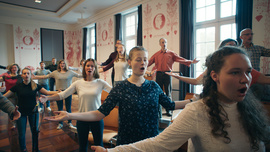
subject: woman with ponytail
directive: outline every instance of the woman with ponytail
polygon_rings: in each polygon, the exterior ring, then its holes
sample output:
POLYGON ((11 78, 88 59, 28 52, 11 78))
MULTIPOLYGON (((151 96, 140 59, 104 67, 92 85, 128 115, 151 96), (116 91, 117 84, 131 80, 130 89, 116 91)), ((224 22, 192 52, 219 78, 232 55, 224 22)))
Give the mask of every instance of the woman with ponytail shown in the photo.
POLYGON ((28 118, 32 134, 32 147, 35 152, 39 151, 38 146, 38 130, 39 114, 37 108, 38 110, 38 103, 36 99, 37 93, 38 92, 48 95, 51 95, 57 93, 56 91, 48 91, 37 84, 31 79, 31 70, 27 68, 22 69, 22 73, 21 77, 23 78, 23 82, 17 84, 11 88, 8 92, 4 94, 5 97, 9 97, 15 94, 18 98, 18 102, 19 110, 21 113, 21 117, 17 120, 17 124, 19 137, 19 142, 21 151, 27 151, 26 146, 25 136, 27 121, 27 116, 28 118))

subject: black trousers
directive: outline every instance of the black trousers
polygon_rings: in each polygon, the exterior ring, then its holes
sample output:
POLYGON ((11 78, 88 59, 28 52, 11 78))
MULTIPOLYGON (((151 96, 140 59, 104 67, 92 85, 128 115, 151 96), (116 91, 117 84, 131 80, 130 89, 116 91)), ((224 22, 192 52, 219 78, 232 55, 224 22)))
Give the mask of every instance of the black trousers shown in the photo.
MULTIPOLYGON (((157 70, 156 77, 156 81, 162 90, 163 90, 164 87, 165 94, 171 99, 173 98, 171 98, 172 86, 172 80, 171 76, 168 75, 164 72, 158 71, 157 70)), ((169 112, 169 110, 165 110, 168 112, 169 112)), ((167 71, 165 72, 170 72, 171 71, 167 71)))

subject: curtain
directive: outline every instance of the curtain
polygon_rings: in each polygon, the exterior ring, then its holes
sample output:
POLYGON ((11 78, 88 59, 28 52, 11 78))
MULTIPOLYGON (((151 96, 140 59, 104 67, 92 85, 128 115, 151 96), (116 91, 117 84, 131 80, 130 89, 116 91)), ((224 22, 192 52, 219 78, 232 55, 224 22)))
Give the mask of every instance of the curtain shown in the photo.
POLYGON ((252 22, 253 4, 253 0, 237 0, 236 3, 236 17, 235 15, 236 31, 237 41, 241 44, 240 34, 241 30, 242 30, 246 28, 252 28, 252 22))
POLYGON ((96 22, 94 26, 95 30, 95 60, 97 60, 97 35, 96 22))
MULTIPOLYGON (((194 25, 193 20, 194 16, 193 11, 193 0, 181 0, 181 28, 180 43, 181 45, 180 49, 181 51, 180 56, 183 57, 187 59, 194 59, 194 55, 193 40, 193 29, 194 25)), ((190 85, 181 81, 180 82, 180 89, 179 87, 180 93, 180 100, 185 98, 186 93, 189 92, 190 88, 190 85)), ((182 74, 185 76, 190 77, 190 68, 182 64, 180 66, 180 74, 182 74)))
POLYGON ((142 42, 142 5, 139 5, 138 8, 138 22, 137 37, 137 44, 138 46, 142 46, 143 45, 142 42))
POLYGON ((87 44, 87 35, 88 29, 87 28, 83 28, 83 45, 82 52, 83 50, 82 54, 82 58, 85 59, 86 59, 86 54, 87 48, 86 50, 87 44))
MULTIPOLYGON (((115 44, 117 40, 122 40, 122 32, 121 19, 122 15, 119 13, 120 14, 116 14, 115 17, 115 44)), ((116 52, 116 47, 115 50, 116 52)))

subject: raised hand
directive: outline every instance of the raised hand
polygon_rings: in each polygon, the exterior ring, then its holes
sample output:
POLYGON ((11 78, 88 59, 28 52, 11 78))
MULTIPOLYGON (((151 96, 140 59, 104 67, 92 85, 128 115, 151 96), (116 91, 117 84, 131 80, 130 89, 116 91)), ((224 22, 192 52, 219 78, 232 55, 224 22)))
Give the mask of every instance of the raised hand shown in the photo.
POLYGON ((200 60, 196 60, 196 58, 191 62, 194 64, 198 63, 200 60))
POLYGON ((42 103, 44 103, 48 100, 47 96, 44 95, 40 95, 39 101, 42 103))
POLYGON ((15 110, 13 113, 13 121, 18 120, 21 116, 21 114, 18 110, 19 107, 17 106, 16 105, 15 110))
POLYGON ((166 74, 171 76, 176 77, 181 76, 179 74, 171 72, 165 72, 166 74))
POLYGON ((104 148, 100 146, 91 146, 92 147, 90 148, 96 152, 106 152, 108 151, 104 148))
POLYGON ((55 116, 47 117, 43 118, 46 120, 53 121, 61 121, 68 120, 69 116, 68 117, 68 112, 66 111, 54 111, 55 116))

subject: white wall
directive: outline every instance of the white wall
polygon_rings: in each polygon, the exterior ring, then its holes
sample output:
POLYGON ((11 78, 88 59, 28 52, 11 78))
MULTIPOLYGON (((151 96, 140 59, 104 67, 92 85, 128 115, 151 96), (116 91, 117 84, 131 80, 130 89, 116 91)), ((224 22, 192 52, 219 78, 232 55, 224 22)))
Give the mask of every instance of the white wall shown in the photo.
MULTIPOLYGON (((0 65, 6 66, 14 62, 14 48, 13 31, 13 26, 8 24, 2 24, 0 23, 0 57, 0 65)), ((6 70, 0 69, 0 74, 1 74, 7 71, 6 70)))
MULTIPOLYGON (((31 26, 32 27, 43 28, 54 29, 65 30, 69 30, 73 29, 74 26, 72 25, 56 23, 41 21, 31 20, 27 20, 19 18, 12 18, 0 16, 0 61, 0 65, 6 66, 10 64, 15 62, 14 45, 14 40, 13 27, 18 25, 19 26, 23 26, 27 27, 31 26)), ((0 74, 4 72, 6 72, 6 70, 1 70, 0 68, 0 74)))

